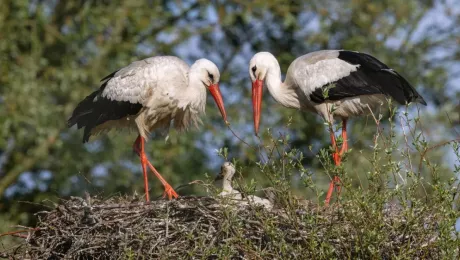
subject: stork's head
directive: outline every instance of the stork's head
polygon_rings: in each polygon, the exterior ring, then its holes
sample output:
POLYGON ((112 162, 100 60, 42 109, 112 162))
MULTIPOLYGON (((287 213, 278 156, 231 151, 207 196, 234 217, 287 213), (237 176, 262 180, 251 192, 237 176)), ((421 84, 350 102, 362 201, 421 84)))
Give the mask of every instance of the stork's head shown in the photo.
POLYGON ((228 124, 226 113, 221 93, 219 86, 220 75, 219 70, 215 64, 209 60, 205 59, 199 59, 193 64, 191 68, 191 72, 196 73, 197 79, 209 90, 215 101, 226 124, 228 124))
POLYGON ((235 168, 233 164, 229 162, 226 162, 221 166, 221 170, 219 174, 216 178, 215 181, 220 180, 231 181, 235 173, 235 168))
POLYGON ((258 134, 259 128, 261 108, 262 95, 263 91, 263 85, 270 67, 279 66, 279 65, 276 59, 271 53, 267 52, 260 52, 255 54, 250 61, 249 70, 250 77, 252 82, 252 96, 253 106, 254 124, 256 136, 258 134))

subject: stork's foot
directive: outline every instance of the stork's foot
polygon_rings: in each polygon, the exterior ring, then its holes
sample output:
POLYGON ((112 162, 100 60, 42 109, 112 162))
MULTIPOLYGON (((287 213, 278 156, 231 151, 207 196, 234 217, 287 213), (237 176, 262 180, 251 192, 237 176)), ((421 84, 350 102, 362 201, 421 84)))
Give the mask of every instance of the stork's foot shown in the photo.
POLYGON ((176 198, 179 196, 174 190, 166 181, 150 162, 147 158, 147 157, 144 150, 144 144, 145 140, 139 135, 135 142, 134 141, 133 147, 134 151, 140 156, 141 163, 143 171, 144 179, 144 186, 145 190, 146 200, 149 201, 148 184, 146 169, 147 167, 148 166, 156 177, 160 180, 163 185, 165 189, 164 193, 163 194, 163 198, 168 197, 169 199, 176 198))
POLYGON ((170 200, 173 198, 178 198, 179 196, 175 191, 170 185, 166 183, 165 188, 165 190, 163 194, 163 198, 167 198, 166 197, 170 200))
POLYGON ((174 191, 174 190, 171 186, 161 175, 149 161, 147 161, 147 164, 156 177, 160 180, 163 185, 165 190, 163 194, 164 199, 165 198, 168 197, 168 199, 176 198, 180 196, 174 191))

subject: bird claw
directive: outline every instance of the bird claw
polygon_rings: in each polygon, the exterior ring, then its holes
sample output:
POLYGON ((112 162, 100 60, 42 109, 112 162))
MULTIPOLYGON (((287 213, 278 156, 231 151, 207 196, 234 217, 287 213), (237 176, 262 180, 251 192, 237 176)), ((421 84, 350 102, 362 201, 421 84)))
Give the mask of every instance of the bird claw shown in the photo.
POLYGON ((167 185, 169 186, 165 186, 165 190, 163 194, 163 198, 167 198, 166 197, 170 200, 173 198, 178 198, 179 196, 174 190, 171 186, 167 185))

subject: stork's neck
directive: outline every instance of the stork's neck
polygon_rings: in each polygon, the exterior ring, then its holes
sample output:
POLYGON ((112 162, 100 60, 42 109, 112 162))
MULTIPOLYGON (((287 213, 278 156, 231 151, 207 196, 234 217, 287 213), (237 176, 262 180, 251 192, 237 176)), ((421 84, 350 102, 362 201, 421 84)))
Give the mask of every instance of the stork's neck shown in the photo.
POLYGON ((228 194, 232 193, 237 190, 234 190, 231 184, 232 180, 231 176, 224 176, 222 179, 218 180, 215 181, 215 186, 222 190, 222 194, 228 194))
POLYGON ((272 64, 268 69, 265 78, 265 83, 270 93, 275 100, 282 105, 286 107, 295 108, 300 108, 300 104, 298 96, 292 85, 286 84, 286 80, 284 83, 281 80, 281 72, 280 68, 278 64, 272 64))
POLYGON ((225 177, 223 180, 222 187, 224 192, 225 191, 229 192, 233 191, 233 188, 231 184, 231 178, 229 178, 225 177))
POLYGON ((182 94, 182 103, 179 107, 187 107, 187 106, 199 114, 204 113, 206 104, 206 88, 201 81, 198 76, 194 71, 190 71, 188 85, 186 89, 182 94))

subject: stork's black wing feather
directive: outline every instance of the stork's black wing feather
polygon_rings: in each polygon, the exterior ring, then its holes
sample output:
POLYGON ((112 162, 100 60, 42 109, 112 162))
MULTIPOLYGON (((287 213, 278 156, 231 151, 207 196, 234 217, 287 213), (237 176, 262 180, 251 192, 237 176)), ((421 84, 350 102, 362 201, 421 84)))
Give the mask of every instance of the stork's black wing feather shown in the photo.
POLYGON ((401 104, 412 102, 418 102, 426 106, 425 101, 409 83, 403 77, 383 63, 372 56, 367 54, 351 51, 339 51, 338 59, 354 65, 359 65, 356 71, 352 72, 347 76, 316 89, 310 95, 311 100, 317 103, 321 103, 327 100, 338 100, 354 96, 378 94, 384 94, 391 97, 401 104), (327 92, 326 97, 324 94, 324 88, 333 85, 327 92))
MULTIPOLYGON (((108 80, 114 77, 115 75, 119 70, 117 70, 113 72, 105 77, 101 79, 101 82, 106 81, 104 80, 108 80)), ((103 84, 104 88, 106 84, 103 84)))
POLYGON ((68 120, 68 126, 70 127, 76 124, 79 129, 85 127, 84 131, 83 142, 86 143, 91 135, 91 131, 93 128, 110 120, 117 120, 132 115, 138 114, 142 107, 142 105, 138 103, 133 103, 126 101, 118 101, 109 99, 102 96, 102 93, 108 81, 114 76, 116 72, 114 72, 103 79, 102 81, 107 80, 105 83, 103 83, 99 90, 95 91, 79 103, 68 120))

